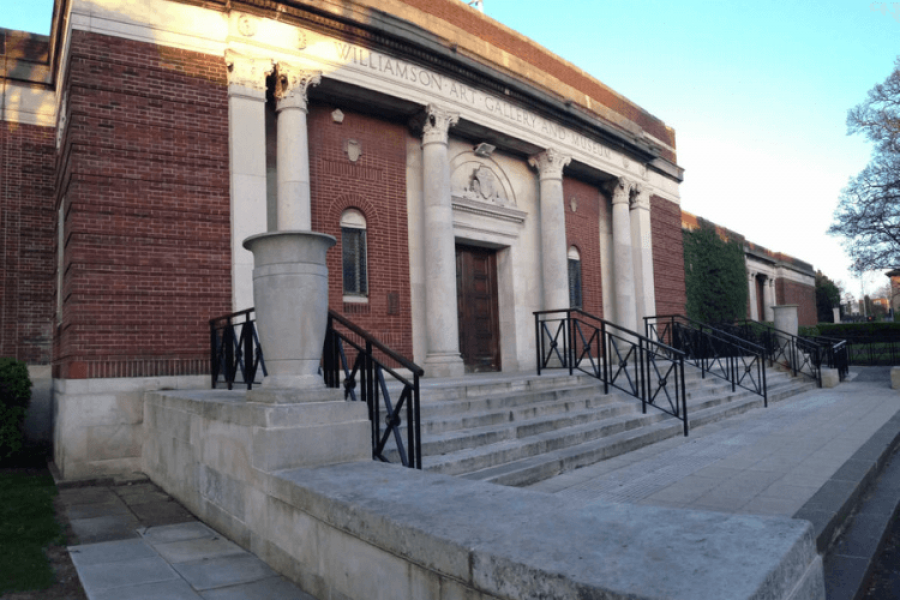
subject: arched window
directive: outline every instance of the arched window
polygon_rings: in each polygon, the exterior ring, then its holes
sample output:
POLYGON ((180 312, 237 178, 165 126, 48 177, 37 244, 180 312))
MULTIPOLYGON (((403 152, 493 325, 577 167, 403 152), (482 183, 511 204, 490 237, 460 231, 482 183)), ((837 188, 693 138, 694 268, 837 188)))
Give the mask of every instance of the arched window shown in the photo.
POLYGON ((346 299, 355 300, 366 299, 368 292, 367 282, 366 219, 362 212, 356 209, 351 208, 345 210, 341 216, 343 280, 343 293, 346 299))
POLYGON ((583 305, 582 290, 582 278, 581 259, 579 251, 575 246, 571 246, 568 251, 568 265, 569 287, 570 307, 574 307, 581 308, 583 305))

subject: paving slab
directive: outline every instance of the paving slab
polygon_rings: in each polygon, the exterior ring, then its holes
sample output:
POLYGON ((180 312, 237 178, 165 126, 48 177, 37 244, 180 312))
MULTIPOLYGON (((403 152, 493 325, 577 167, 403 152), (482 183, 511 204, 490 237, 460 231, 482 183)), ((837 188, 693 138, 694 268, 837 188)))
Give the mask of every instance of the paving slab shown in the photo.
POLYGON ((70 520, 72 529, 79 542, 83 544, 89 544, 107 541, 112 541, 137 537, 136 530, 140 525, 138 521, 129 515, 120 515, 101 516, 92 518, 70 520))
POLYGON ((157 553, 140 538, 125 540, 82 545, 70 548, 70 555, 74 564, 78 566, 84 566, 98 564, 108 564, 139 559, 157 557, 157 553))
POLYGON ((203 597, 186 582, 180 579, 135 585, 99 591, 95 594, 89 595, 90 600, 199 600, 203 597))
POLYGON ((205 600, 316 600, 313 596, 303 592, 282 577, 271 577, 257 581, 201 592, 200 596, 205 600))
POLYGON ((76 566, 83 586, 89 597, 96 592, 116 588, 120 588, 148 583, 180 579, 177 572, 164 560, 158 556, 147 558, 139 558, 111 563, 100 563, 88 565, 76 566))
POLYGON ((243 583, 248 583, 276 576, 275 572, 257 557, 245 552, 241 555, 210 559, 196 562, 173 564, 173 568, 195 589, 200 591, 243 583))
POLYGON ((156 551, 171 564, 202 560, 207 560, 245 552, 239 546, 221 537, 213 538, 200 538, 157 544, 154 547, 156 551))

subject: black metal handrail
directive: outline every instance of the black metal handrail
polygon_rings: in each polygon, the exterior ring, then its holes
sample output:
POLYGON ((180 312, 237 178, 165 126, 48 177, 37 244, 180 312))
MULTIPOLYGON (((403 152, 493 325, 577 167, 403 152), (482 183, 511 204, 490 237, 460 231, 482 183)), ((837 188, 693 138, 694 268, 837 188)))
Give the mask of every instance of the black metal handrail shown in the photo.
POLYGON ((648 338, 660 341, 685 352, 687 362, 700 369, 702 378, 709 374, 723 379, 731 383, 732 393, 739 387, 761 396, 764 401, 764 406, 768 406, 767 385, 764 348, 741 337, 683 315, 674 314, 644 317, 645 333, 648 338))
POLYGON ((330 309, 328 316, 328 324, 323 355, 323 372, 326 385, 331 388, 343 387, 345 399, 366 402, 371 426, 373 459, 390 462, 386 455, 386 448, 392 437, 401 462, 405 467, 422 469, 419 378, 424 374, 424 370, 410 360, 381 343, 369 333, 330 309), (392 402, 390 391, 385 378, 385 372, 402 385, 400 395, 396 403, 392 402), (393 362, 411 372, 411 379, 399 373, 395 368, 388 366, 387 362, 393 362), (402 415, 404 407, 406 414, 406 443, 404 444, 402 415), (347 349, 355 351, 357 355, 348 361, 347 349), (358 379, 360 395, 356 393, 358 379))
MULTIPOLYGON (((821 388, 821 368, 825 355, 823 347, 810 338, 806 338, 780 330, 769 324, 746 319, 735 321, 732 332, 736 335, 760 345, 766 350, 767 359, 772 363, 776 363, 790 370, 793 376, 803 375, 816 381, 817 385, 821 388)), ((728 325, 720 325, 724 328, 728 325)))
POLYGON ((647 414, 647 405, 651 406, 682 421, 684 436, 689 434, 689 426, 684 379, 684 352, 649 338, 576 308, 534 311, 538 376, 547 368, 566 368, 571 376, 577 371, 599 379, 604 385, 604 392, 608 394, 610 385, 642 401, 642 413, 647 414))
POLYGON ((844 381, 849 373, 850 355, 850 349, 848 341, 824 336, 800 336, 812 340, 822 347, 823 351, 823 364, 828 368, 837 369, 840 381, 844 381))
POLYGON ((209 320, 210 340, 211 386, 215 389, 221 377, 230 391, 235 384, 246 385, 248 390, 258 383, 256 376, 259 371, 265 376, 267 372, 255 325, 255 319, 251 317, 255 309, 251 308, 215 318, 209 320))

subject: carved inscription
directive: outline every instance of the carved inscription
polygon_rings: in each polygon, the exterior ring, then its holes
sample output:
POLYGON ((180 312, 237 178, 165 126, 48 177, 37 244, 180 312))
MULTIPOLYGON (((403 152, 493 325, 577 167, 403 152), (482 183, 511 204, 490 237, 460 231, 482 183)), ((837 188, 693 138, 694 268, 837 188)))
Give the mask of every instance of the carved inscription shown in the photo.
POLYGON ((482 110, 498 118, 531 130, 544 136, 572 146, 592 155, 610 160, 613 154, 609 148, 577 132, 559 125, 502 99, 472 88, 416 65, 351 44, 339 41, 332 41, 337 62, 368 70, 384 78, 422 88, 478 110, 482 110))

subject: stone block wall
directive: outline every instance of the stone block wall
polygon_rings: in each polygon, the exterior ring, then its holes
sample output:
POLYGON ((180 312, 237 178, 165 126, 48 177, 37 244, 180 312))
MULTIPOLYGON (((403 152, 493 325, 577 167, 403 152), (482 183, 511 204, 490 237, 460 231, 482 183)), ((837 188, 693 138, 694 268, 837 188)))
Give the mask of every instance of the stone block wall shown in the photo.
POLYGON ((409 242, 407 209, 406 154, 407 127, 343 108, 343 122, 336 122, 331 113, 338 107, 322 104, 312 104, 308 117, 313 230, 333 235, 339 243, 328 253, 329 287, 329 306, 375 336, 386 345, 405 356, 412 357, 412 340, 409 242), (355 207, 365 215, 367 222, 368 301, 364 303, 343 303, 342 256, 340 220, 342 211, 355 207), (361 152, 357 161, 351 161, 346 149, 348 140, 356 141, 361 152))
POLYGON ((33 365, 45 365, 50 363, 54 304, 53 285, 55 256, 52 242, 55 225, 53 198, 55 155, 55 132, 54 128, 4 121, 0 121, 0 356, 11 356, 33 365))
POLYGON ((675 314, 686 314, 686 301, 684 259, 682 236, 682 212, 677 204, 656 196, 651 196, 651 223, 653 246, 653 256, 656 314, 660 315, 675 314))
POLYGON ((61 321, 54 360, 54 376, 65 379, 171 376, 208 373, 208 318, 231 312, 230 205, 228 166, 228 113, 225 64, 221 58, 77 30, 72 33, 67 80, 63 83, 67 109, 65 134, 59 168, 58 202, 64 213, 64 253, 61 321))
POLYGON ((598 223, 602 214, 604 220, 608 219, 606 201, 597 188, 591 185, 569 177, 564 177, 563 186, 563 195, 565 215, 567 248, 573 244, 577 247, 581 256, 582 274, 583 310, 599 317, 603 317, 600 242, 598 223), (577 203, 576 211, 572 211, 571 202, 574 197, 577 203))
POLYGON ((815 287, 811 285, 807 285, 784 278, 777 278, 775 283, 776 291, 776 297, 778 305, 785 304, 798 304, 798 324, 801 326, 815 326, 818 320, 817 315, 815 292, 815 287))

